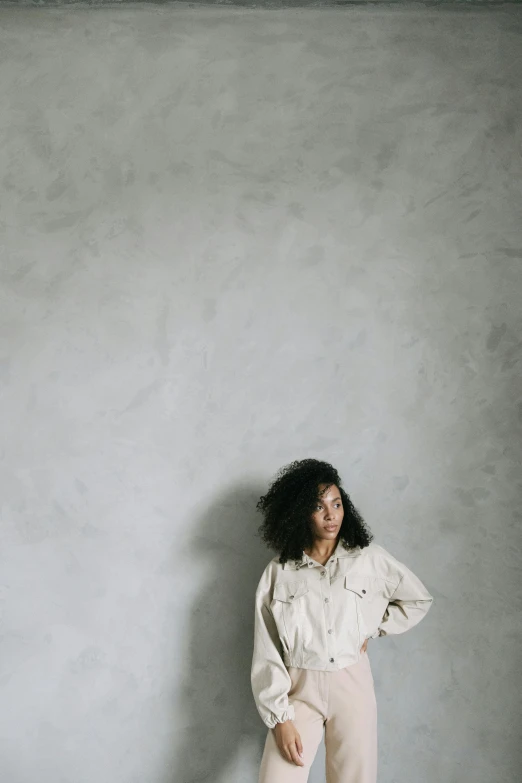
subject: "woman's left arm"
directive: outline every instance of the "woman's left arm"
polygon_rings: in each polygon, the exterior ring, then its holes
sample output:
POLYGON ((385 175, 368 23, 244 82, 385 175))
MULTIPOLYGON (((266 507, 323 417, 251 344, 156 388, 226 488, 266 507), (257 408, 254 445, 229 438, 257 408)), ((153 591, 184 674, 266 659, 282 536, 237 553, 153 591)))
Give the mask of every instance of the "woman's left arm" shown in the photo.
POLYGON ((371 637, 399 634, 406 632, 419 623, 426 615, 433 603, 433 597, 418 577, 403 563, 387 553, 388 565, 394 570, 398 582, 390 597, 389 602, 377 630, 371 637))

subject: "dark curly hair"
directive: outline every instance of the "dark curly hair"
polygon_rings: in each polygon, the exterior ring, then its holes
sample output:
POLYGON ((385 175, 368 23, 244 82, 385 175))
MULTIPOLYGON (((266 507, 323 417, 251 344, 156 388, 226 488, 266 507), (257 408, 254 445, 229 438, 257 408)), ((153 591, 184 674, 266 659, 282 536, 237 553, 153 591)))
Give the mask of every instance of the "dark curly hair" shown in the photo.
POLYGON ((344 516, 338 536, 346 547, 351 548, 358 546, 364 549, 373 539, 373 535, 368 529, 362 517, 341 485, 341 480, 337 470, 327 462, 310 458, 294 461, 278 470, 266 494, 261 496, 255 507, 264 515, 264 520, 258 529, 262 540, 270 547, 280 553, 279 562, 283 563, 290 559, 300 560, 304 549, 312 548, 314 541, 314 534, 311 522, 311 516, 315 509, 322 493, 319 489, 319 484, 327 484, 322 492, 326 492, 329 486, 334 484, 339 488, 344 512, 344 516))

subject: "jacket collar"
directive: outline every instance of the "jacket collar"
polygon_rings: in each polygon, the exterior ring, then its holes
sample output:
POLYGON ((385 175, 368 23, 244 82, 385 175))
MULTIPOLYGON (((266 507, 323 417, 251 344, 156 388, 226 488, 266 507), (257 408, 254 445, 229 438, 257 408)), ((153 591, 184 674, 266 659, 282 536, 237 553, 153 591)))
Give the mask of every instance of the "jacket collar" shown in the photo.
MULTIPOLYGON (((347 557, 355 557, 361 555, 361 548, 358 546, 349 550, 345 548, 341 540, 339 539, 330 559, 331 560, 347 557)), ((296 560, 288 560, 283 565, 283 569, 288 570, 297 570, 304 566, 310 566, 317 565, 316 561, 309 557, 303 550, 302 557, 296 560)))

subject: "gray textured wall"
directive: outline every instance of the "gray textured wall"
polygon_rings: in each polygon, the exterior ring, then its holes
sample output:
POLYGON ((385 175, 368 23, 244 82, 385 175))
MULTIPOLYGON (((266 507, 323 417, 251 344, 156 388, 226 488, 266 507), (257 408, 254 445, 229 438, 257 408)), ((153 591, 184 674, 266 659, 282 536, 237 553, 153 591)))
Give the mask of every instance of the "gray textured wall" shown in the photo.
MULTIPOLYGON (((365 8, 280 10, 140 6, 115 9, 3 9, 0 20, 1 376, 2 380, 0 589, 3 601, 0 682, 0 778, 5 783, 255 783, 265 732, 250 694, 253 590, 271 553, 257 541, 254 504, 275 469, 291 459, 314 455, 334 462, 379 542, 416 571, 436 598, 430 618, 403 638, 373 640, 369 649, 379 702, 380 783, 505 783, 519 779, 519 754, 520 514, 522 232, 520 228, 522 8, 365 8)), ((322 782, 322 751, 315 763, 310 783, 322 782)))

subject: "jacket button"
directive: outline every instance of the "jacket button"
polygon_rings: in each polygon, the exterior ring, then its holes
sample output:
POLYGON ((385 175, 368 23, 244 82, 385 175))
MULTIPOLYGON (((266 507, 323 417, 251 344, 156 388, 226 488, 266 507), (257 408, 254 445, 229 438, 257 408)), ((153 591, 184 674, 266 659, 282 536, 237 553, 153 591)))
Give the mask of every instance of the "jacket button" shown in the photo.
POLYGON ((366 592, 366 590, 364 589, 362 589, 362 593, 365 594, 366 592))
POLYGON ((334 631, 331 629, 329 629, 328 632, 330 634, 334 631))
POLYGON ((330 658, 330 660, 329 658, 330 662, 334 662, 334 658, 330 658))
POLYGON ((323 570, 321 573, 322 577, 323 576, 326 574, 326 570, 323 570))
POLYGON ((330 601, 329 600, 329 598, 327 597, 323 600, 326 602, 330 601))
POLYGON ((292 599, 294 598, 294 595, 290 595, 289 598, 292 599))

